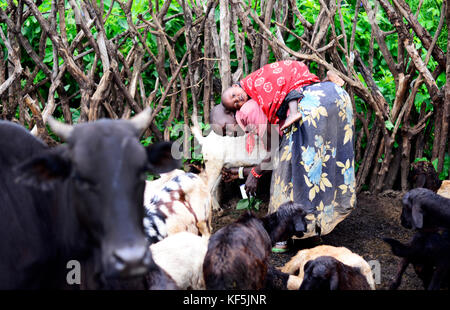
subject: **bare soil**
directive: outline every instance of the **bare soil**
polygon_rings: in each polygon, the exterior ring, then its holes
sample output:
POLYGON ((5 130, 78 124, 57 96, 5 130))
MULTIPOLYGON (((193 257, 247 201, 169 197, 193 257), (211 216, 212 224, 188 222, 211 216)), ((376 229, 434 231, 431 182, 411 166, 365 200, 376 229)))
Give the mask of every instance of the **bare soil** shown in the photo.
MULTIPOLYGON (((392 254, 389 246, 383 242, 382 237, 390 237, 405 243, 411 239, 413 231, 403 228, 400 223, 401 205, 402 192, 390 191, 375 195, 365 191, 357 196, 357 204, 355 210, 330 233, 324 236, 291 241, 289 251, 282 254, 271 253, 271 263, 276 267, 282 266, 301 249, 310 248, 322 244, 337 246, 343 246, 360 255, 367 261, 378 260, 380 264, 381 274, 381 283, 377 284, 377 290, 387 290, 390 282, 395 276, 400 259, 392 254)), ((235 209, 236 203, 241 199, 238 180, 224 185, 221 194, 221 205, 224 211, 220 216, 217 212, 213 212, 213 231, 216 231, 222 227, 233 222, 241 215, 243 211, 235 209)), ((411 264, 403 276, 402 284, 399 289, 404 290, 423 290, 422 282, 415 273, 411 264)), ((261 185, 257 197, 263 200, 259 210, 255 212, 261 218, 267 214, 269 196, 268 187, 271 178, 266 178, 261 185)))

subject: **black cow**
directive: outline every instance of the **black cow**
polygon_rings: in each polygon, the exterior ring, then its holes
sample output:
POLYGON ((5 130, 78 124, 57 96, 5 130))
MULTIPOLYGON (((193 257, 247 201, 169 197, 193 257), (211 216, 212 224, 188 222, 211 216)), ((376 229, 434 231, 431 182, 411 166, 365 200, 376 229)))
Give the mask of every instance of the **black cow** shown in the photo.
POLYGON ((102 120, 70 126, 50 119, 49 124, 53 132, 68 142, 52 149, 30 134, 25 128, 10 122, 0 121, 0 289, 31 288, 60 288, 66 286, 67 264, 70 260, 78 260, 82 263, 88 261, 93 262, 96 277, 103 279, 143 275, 154 266, 143 229, 143 196, 147 171, 162 173, 176 168, 180 164, 171 157, 171 143, 162 143, 144 148, 139 141, 140 133, 148 126, 151 110, 147 109, 130 120, 102 120))

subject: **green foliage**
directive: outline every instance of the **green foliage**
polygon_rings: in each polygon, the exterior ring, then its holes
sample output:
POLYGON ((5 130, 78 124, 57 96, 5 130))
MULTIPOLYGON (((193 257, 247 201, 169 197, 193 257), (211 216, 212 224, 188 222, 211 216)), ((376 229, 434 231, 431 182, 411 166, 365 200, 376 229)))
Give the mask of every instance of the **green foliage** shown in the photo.
POLYGON ((157 177, 155 175, 151 174, 147 174, 147 181, 152 181, 157 179, 157 177))
POLYGON ((253 209, 257 211, 259 210, 260 205, 262 202, 261 200, 255 197, 251 196, 248 198, 239 200, 236 206, 236 210, 247 210, 251 211, 253 209))
POLYGON ((389 120, 387 120, 386 122, 385 120, 385 125, 386 129, 390 131, 394 128, 394 124, 389 120))
POLYGON ((420 157, 422 158, 416 158, 414 161, 414 163, 423 161, 427 161, 429 160, 425 157, 420 157))
MULTIPOLYGON (((193 143, 190 143, 190 151, 191 157, 189 160, 190 163, 195 163, 195 162, 199 163, 203 163, 203 156, 201 152, 201 148, 200 145, 194 145, 193 143)), ((210 125, 202 122, 199 122, 200 127, 203 133, 204 132, 208 132, 210 129, 210 125)), ((194 138, 193 135, 190 135, 189 140, 192 142, 194 138)))
MULTIPOLYGON (((395 98, 396 85, 392 74, 389 70, 376 42, 375 43, 372 72, 376 84, 391 108, 395 98)), ((126 17, 117 1, 104 0, 104 19, 111 8, 110 14, 105 24, 106 35, 111 40, 129 29, 126 17)), ((444 0, 424 0, 418 14, 418 21, 433 37, 436 32, 444 0)), ((360 6, 356 26, 355 48, 366 63, 369 58, 369 43, 371 39, 371 28, 365 9, 360 6)), ((167 121, 171 112, 168 98, 162 109, 155 119, 156 126, 161 132, 168 128, 171 141, 183 139, 184 127, 183 115, 169 123, 167 121)), ((80 112, 79 104, 80 98, 79 87, 71 75, 66 72, 62 83, 68 95, 71 96, 70 109, 74 123, 79 122, 80 112)), ((35 51, 39 50, 42 29, 34 16, 28 16, 21 30, 35 51)), ((161 8, 165 1, 161 0, 133 0, 131 9, 133 22, 138 24, 138 15, 142 14, 143 18, 150 21, 149 4, 161 8)), ((321 5, 320 1, 296 0, 297 7, 306 20, 313 24, 317 21, 321 5)), ((360 5, 360 1, 343 0, 341 3, 343 20, 346 34, 349 39, 353 28, 353 20, 355 13, 355 5, 360 5)), ((146 51, 143 63, 150 63, 142 75, 147 97, 154 88, 157 76, 157 69, 146 51)), ((423 107, 426 113, 434 109, 426 87, 422 84, 415 99, 413 113, 419 113, 423 107)), ((65 21, 68 40, 72 42, 78 32, 73 11, 66 0, 65 21)), ((167 52, 163 55, 158 54, 156 35, 150 34, 146 38, 146 47, 158 58, 165 57, 164 67, 169 75, 171 65, 167 52)), ((171 19, 164 24, 168 36, 173 36, 186 25, 183 14, 171 19)), ((380 6, 376 16, 377 23, 383 31, 387 32, 395 29, 380 6)), ((396 62, 399 42, 397 34, 391 34, 385 37, 386 45, 396 62)), ((424 161, 431 157, 431 151, 434 137, 433 124, 429 119, 426 130, 432 133, 426 137, 426 146, 424 150, 424 161)), ((94 65, 94 53, 85 55, 82 59, 84 70, 97 66, 96 76, 101 76, 102 70, 98 63, 94 65)), ((53 64, 53 44, 47 37, 43 62, 50 68, 53 64)), ((175 46, 176 57, 180 59, 186 52, 186 41, 183 33, 177 39, 175 46)), ((294 36, 286 32, 284 38, 288 47, 297 52, 303 44, 294 36)), ((203 161, 197 145, 195 147, 191 137, 189 151, 192 157, 183 161, 196 162, 203 161)), ((166 18, 183 12, 182 1, 171 1, 166 18)), ((126 56, 133 46, 141 43, 128 38, 121 41, 120 52, 126 56)), ((445 53, 447 50, 447 28, 445 24, 437 40, 437 44, 445 53)), ((361 98, 355 97, 356 112, 367 116, 367 112, 371 109, 361 98)), ((305 30, 299 19, 293 16, 294 27, 290 29, 298 36, 303 35, 305 30)), ((22 56, 22 67, 34 70, 35 64, 24 50, 22 56)), ((46 15, 51 9, 52 0, 44 0, 38 9, 46 15)), ((244 49, 250 68, 253 52, 247 38, 244 49)), ((261 1, 244 0, 248 4, 261 16, 261 1)), ((448 178, 449 157, 446 153, 443 172, 441 178, 448 178)), ((231 33, 230 44, 230 52, 233 58, 237 56, 233 33, 231 33)), ((38 90, 42 98, 47 98, 50 81, 38 90)), ((420 1, 406 0, 413 13, 417 11, 420 1)), ((439 88, 446 84, 446 76, 444 71, 436 80, 439 88)), ((47 78, 41 69, 33 80, 35 84, 47 78)), ((424 59, 426 54, 421 42, 415 38, 415 44, 424 59)), ((160 87, 152 104, 153 109, 160 99, 164 90, 160 87)), ((336 34, 341 35, 339 14, 335 15, 336 34)), ((144 146, 156 141, 155 137, 151 136, 141 141, 144 146)), ((431 57, 428 67, 431 72, 437 66, 437 62, 431 57)), ((219 9, 215 9, 215 21, 218 28, 220 20, 219 9)), ((356 133, 363 129, 360 121, 355 118, 356 133)), ((369 132, 373 127, 375 117, 373 112, 368 125, 369 132)), ((388 121, 384 124, 389 131, 393 130, 394 124, 388 121)), ((0 0, 0 8, 6 9, 8 5, 6 0, 0 0)), ((6 57, 8 52, 0 38, 0 45, 6 57)), ((188 70, 186 64, 180 74, 185 78, 188 70)), ((59 106, 55 115, 62 119, 62 112, 59 106)), ((365 149, 367 142, 365 135, 360 145, 365 149)), ((246 37, 242 24, 238 24, 239 31, 246 37)), ((7 35, 7 26, 1 22, 0 26, 7 35)), ((214 75, 220 78, 216 61, 214 75)), ((216 103, 220 102, 220 94, 214 94, 216 103)), ((317 65, 313 63, 310 69, 316 73, 317 65)), ((347 61, 339 48, 338 50, 342 60, 347 61)), ((208 130, 207 125, 201 122, 202 130, 208 130)), ((232 64, 234 70, 238 63, 234 58, 232 64)), ((188 90, 188 102, 191 103, 191 92, 188 90)), ((269 60, 274 61, 274 55, 270 52, 269 60)), ((366 85, 360 73, 359 78, 363 85, 366 85)), ((59 15, 56 26, 59 33, 59 15)), ((199 103, 200 118, 203 109, 199 103)), ((271 31, 275 34, 275 28, 272 23, 271 31)), ((93 37, 97 36, 96 30, 93 30, 93 37)), ((138 27, 138 32, 143 33, 143 29, 138 27)), ((57 60, 62 65, 62 57, 57 60)), ((398 147, 398 143, 394 142, 394 148, 398 147)), ((176 104, 182 104, 178 98, 176 104)), ((375 1, 369 0, 371 6, 375 1)), ((189 0, 185 5, 191 5, 189 0)), ((58 98, 58 91, 54 94, 58 98)), ((99 6, 100 1, 95 0, 99 6)), ((357 168, 360 163, 355 163, 357 168)), ((344 44, 343 39, 339 43, 344 44)), ((78 55, 77 49, 74 55, 78 55)), ((246 205, 250 206, 249 200, 246 205)))
POLYGON ((447 180, 449 178, 450 160, 450 155, 447 153, 446 152, 444 160, 443 169, 442 173, 439 176, 439 178, 442 180, 447 180))
POLYGON ((74 124, 78 123, 80 115, 80 109, 70 108, 70 111, 72 115, 72 120, 73 124, 74 124))
MULTIPOLYGON (((445 180, 447 179, 449 175, 448 173, 450 165, 450 157, 448 153, 446 153, 445 156, 444 160, 443 169, 441 173, 439 175, 439 179, 441 180, 445 180)), ((432 161, 433 166, 437 172, 438 168, 438 158, 436 158, 436 159, 432 161)))
POLYGON ((149 136, 145 138, 140 141, 143 146, 147 146, 153 143, 154 141, 153 142, 154 137, 153 136, 149 136))

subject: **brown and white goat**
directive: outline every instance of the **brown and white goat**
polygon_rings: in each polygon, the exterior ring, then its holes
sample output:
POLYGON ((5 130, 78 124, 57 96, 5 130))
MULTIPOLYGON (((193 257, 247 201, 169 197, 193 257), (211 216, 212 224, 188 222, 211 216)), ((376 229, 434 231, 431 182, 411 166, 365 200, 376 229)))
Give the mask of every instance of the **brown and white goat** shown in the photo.
POLYGON ((153 181, 147 181, 144 196, 144 205, 145 209, 144 222, 144 228, 148 238, 154 243, 159 241, 169 235, 185 231, 208 237, 211 233, 211 195, 201 177, 192 173, 187 173, 180 170, 175 170, 166 174, 162 174, 160 179, 153 181))
POLYGON ((305 265, 310 261, 322 256, 331 256, 346 265, 359 268, 364 276, 365 276, 370 287, 373 291, 375 288, 375 283, 370 265, 360 256, 356 254, 344 247, 337 247, 326 245, 321 245, 313 248, 301 250, 287 263, 280 270, 288 274, 297 275, 303 282, 305 271, 305 265))
POLYGON ((299 290, 370 290, 371 288, 366 278, 358 267, 354 267, 344 264, 332 256, 321 256, 313 260, 307 262, 304 268, 304 277, 299 290))

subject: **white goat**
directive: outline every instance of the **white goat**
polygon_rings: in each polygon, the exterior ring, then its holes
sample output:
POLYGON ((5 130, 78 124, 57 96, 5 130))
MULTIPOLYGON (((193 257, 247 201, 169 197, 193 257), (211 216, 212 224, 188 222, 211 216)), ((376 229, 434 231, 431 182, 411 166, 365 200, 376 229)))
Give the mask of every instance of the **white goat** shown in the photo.
POLYGON ((344 247, 337 247, 326 245, 322 245, 309 249, 301 250, 287 263, 281 268, 281 271, 288 274, 294 274, 298 273, 298 277, 303 281, 304 275, 304 268, 307 262, 322 256, 329 256, 333 257, 342 263, 349 266, 360 268, 361 272, 366 278, 371 289, 375 290, 375 283, 370 265, 360 256, 352 252, 348 249, 344 247))
POLYGON ((187 173, 177 169, 165 174, 161 174, 161 178, 154 181, 147 181, 144 196, 144 205, 145 209, 144 226, 147 236, 153 242, 157 242, 170 235, 180 232, 187 231, 198 235, 207 236, 211 235, 211 195, 202 179, 198 175, 191 173, 187 173))
POLYGON ((212 204, 213 210, 221 210, 218 200, 218 191, 221 178, 221 172, 222 168, 243 167, 257 165, 267 156, 267 152, 260 138, 255 137, 255 146, 250 155, 246 150, 246 139, 247 135, 235 137, 217 135, 214 131, 211 131, 208 136, 203 137, 200 127, 194 117, 192 120, 194 125, 191 128, 193 134, 198 141, 202 148, 202 153, 205 164, 205 170, 201 173, 204 173, 207 186, 212 195, 212 204))
POLYGON ((208 243, 208 238, 198 236, 188 232, 181 232, 170 236, 159 242, 152 244, 150 247, 154 261, 160 267, 175 281, 179 289, 184 289, 205 290, 205 285, 203 274, 203 263, 205 255, 207 251, 208 243))

